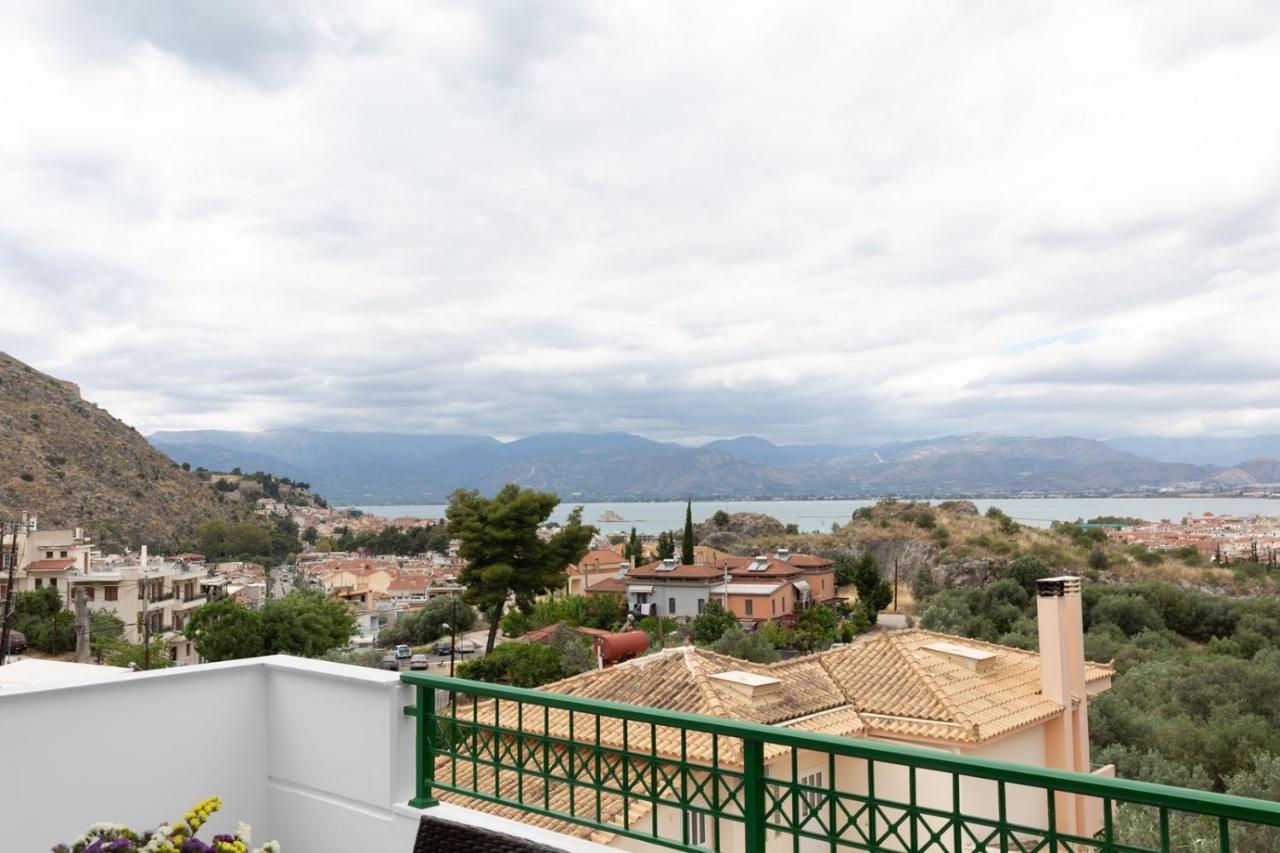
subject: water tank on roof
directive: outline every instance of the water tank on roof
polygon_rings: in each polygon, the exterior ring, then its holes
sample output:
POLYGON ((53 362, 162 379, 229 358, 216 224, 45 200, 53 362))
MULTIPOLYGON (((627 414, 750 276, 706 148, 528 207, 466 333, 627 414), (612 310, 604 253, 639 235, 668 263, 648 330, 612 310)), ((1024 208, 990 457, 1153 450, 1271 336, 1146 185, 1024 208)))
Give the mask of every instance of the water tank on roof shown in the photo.
POLYGON ((594 646, 603 664, 607 665, 621 662, 643 654, 649 648, 649 635, 643 631, 636 630, 623 633, 612 633, 594 637, 594 646))

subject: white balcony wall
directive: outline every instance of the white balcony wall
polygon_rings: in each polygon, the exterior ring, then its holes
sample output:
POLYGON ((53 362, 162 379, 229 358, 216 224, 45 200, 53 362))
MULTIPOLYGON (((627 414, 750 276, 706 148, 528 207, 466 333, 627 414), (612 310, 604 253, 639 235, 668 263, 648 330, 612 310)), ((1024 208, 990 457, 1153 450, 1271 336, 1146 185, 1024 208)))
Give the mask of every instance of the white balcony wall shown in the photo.
MULTIPOLYGON (((0 851, 39 852, 76 837, 92 823, 111 820, 143 829, 176 819, 199 800, 217 794, 225 804, 200 836, 233 831, 239 819, 252 824, 256 841, 279 839, 286 853, 406 853, 412 849, 421 812, 406 805, 413 792, 414 726, 402 709, 414 696, 395 673, 282 656, 142 673, 126 673, 102 683, 0 689, 0 851)), ((599 853, 604 847, 454 806, 437 806, 439 817, 531 839, 575 853, 599 853)))

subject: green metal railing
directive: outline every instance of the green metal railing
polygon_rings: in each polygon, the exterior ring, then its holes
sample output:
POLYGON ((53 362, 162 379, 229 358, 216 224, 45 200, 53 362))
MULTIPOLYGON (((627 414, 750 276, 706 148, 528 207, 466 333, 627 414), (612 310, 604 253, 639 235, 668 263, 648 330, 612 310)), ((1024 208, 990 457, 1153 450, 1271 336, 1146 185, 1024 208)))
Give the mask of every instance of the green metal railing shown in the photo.
POLYGON ((400 678, 415 689, 416 702, 404 710, 416 720, 417 757, 415 807, 430 807, 440 792, 520 812, 680 850, 829 852, 958 853, 963 850, 1008 853, 1154 853, 1160 851, 1263 853, 1280 850, 1280 803, 961 756, 943 751, 884 743, 410 672, 400 678))

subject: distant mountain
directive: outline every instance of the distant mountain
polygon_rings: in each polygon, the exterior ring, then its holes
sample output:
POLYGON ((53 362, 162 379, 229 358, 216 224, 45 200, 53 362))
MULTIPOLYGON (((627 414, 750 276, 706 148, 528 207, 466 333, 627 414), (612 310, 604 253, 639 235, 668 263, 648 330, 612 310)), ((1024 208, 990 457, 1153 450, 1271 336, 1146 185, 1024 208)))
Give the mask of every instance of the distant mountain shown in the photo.
POLYGON ((176 460, 219 469, 268 470, 308 482, 337 503, 433 503, 445 501, 453 488, 466 487, 492 492, 508 481, 556 491, 567 500, 643 500, 697 498, 1005 494, 1027 492, 1102 492, 1206 485, 1221 488, 1266 481, 1243 469, 1220 480, 1224 467, 1154 460, 1093 440, 1069 437, 1035 438, 993 435, 948 436, 929 440, 894 443, 875 448, 835 445, 778 445, 753 435, 714 441, 695 448, 622 433, 551 433, 504 442, 485 436, 323 432, 294 429, 249 433, 207 431, 156 433, 150 440, 176 460))
POLYGON ((1280 459, 1280 434, 1266 434, 1247 438, 1175 438, 1152 436, 1133 436, 1107 440, 1106 444, 1114 448, 1154 459, 1168 462, 1175 461, 1206 465, 1232 466, 1239 461, 1261 458, 1280 459))
POLYGON ((77 385, 50 377, 0 352, 0 517, 11 521, 25 511, 36 513, 42 528, 83 526, 98 542, 106 545, 178 547, 194 541, 196 527, 206 521, 235 518, 238 508, 192 474, 183 471, 133 429, 99 407, 82 399, 77 385))

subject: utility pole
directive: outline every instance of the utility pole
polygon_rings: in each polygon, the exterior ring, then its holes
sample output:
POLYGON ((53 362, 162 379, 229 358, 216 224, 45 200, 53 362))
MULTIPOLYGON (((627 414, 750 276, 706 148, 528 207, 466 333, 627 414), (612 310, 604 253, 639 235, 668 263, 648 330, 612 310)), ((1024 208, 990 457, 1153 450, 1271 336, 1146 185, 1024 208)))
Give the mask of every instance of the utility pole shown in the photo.
POLYGON ((142 585, 143 599, 142 619, 143 623, 143 670, 150 670, 150 634, 149 601, 149 587, 146 579, 147 553, 145 549, 141 553, 141 563, 139 573, 140 581, 142 585))
POLYGON ((16 523, 5 522, 0 524, 0 553, 3 553, 3 529, 12 528, 12 540, 8 556, 7 577, 3 607, 2 624, 0 628, 0 665, 7 663, 9 649, 12 615, 12 607, 14 580, 17 559, 16 548, 18 527, 16 523))
POLYGON ((454 677, 454 670, 455 656, 457 652, 457 598, 456 594, 451 594, 451 615, 452 619, 451 624, 450 665, 449 677, 454 677))
POLYGON ((898 558, 895 557, 894 564, 894 586, 893 609, 894 614, 898 612, 897 604, 898 598, 899 574, 899 563, 898 558))
POLYGON ((90 622, 87 604, 87 596, 84 586, 80 585, 76 587, 74 599, 76 644, 75 657, 75 663, 88 663, 90 658, 90 622))

